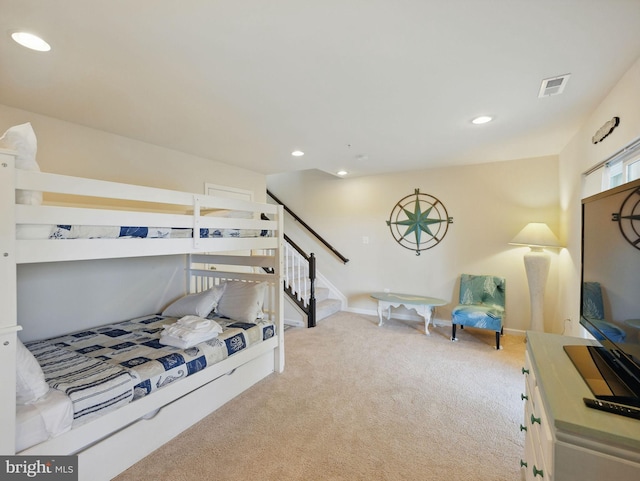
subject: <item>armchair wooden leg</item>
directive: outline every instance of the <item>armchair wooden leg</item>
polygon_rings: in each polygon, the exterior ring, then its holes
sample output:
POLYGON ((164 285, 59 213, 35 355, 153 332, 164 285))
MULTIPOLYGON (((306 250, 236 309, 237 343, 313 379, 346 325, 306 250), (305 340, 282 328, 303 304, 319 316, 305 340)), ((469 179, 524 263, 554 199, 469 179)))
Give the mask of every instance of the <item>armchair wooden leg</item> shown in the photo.
POLYGON ((452 323, 452 333, 451 340, 454 341, 456 340, 456 324, 452 323))
POLYGON ((496 349, 499 350, 500 348, 500 340, 501 332, 496 331, 496 349))

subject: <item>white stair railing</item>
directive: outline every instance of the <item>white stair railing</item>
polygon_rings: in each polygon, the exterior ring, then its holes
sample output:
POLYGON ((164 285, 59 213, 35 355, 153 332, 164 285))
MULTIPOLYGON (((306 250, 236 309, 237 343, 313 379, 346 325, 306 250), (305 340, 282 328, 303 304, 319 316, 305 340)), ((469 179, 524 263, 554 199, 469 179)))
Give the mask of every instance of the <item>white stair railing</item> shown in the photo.
POLYGON ((306 308, 309 305, 310 291, 310 284, 308 264, 308 260, 289 244, 285 243, 284 261, 285 285, 294 295, 298 301, 302 303, 306 308))

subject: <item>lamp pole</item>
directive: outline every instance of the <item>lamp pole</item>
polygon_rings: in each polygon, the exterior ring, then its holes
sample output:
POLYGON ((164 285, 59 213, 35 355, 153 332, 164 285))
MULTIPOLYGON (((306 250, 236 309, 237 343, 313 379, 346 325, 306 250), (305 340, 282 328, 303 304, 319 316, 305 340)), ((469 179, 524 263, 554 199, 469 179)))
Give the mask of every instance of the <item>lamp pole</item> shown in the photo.
POLYGON ((529 287, 530 299, 531 321, 530 328, 531 330, 544 332, 544 293, 550 266, 550 256, 540 247, 530 247, 531 251, 524 255, 525 268, 529 287))
POLYGON ((508 244, 530 247, 530 251, 524 255, 525 268, 529 287, 531 316, 530 326, 531 330, 544 332, 544 299, 545 287, 550 267, 550 256, 542 249, 546 247, 561 247, 560 243, 549 227, 544 223, 534 223, 527 224, 508 244))

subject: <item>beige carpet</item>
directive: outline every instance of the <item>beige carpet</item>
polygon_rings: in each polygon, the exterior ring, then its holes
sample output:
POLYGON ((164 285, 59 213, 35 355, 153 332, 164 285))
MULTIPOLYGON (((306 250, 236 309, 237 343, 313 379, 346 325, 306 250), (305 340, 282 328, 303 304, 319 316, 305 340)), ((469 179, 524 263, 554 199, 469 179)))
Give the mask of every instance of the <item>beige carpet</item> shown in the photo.
POLYGON ((495 333, 468 329, 458 333, 459 342, 450 342, 450 327, 433 327, 431 337, 424 336, 423 323, 391 319, 381 329, 373 316, 339 313, 322 321, 313 329, 293 328, 286 331, 286 368, 283 374, 271 375, 116 478, 120 481, 139 480, 310 480, 454 480, 515 481, 520 479, 519 461, 522 455, 524 438, 518 429, 523 417, 523 404, 520 398, 524 381, 520 370, 523 364, 525 345, 522 337, 505 335, 502 339, 503 350, 495 351, 495 333))

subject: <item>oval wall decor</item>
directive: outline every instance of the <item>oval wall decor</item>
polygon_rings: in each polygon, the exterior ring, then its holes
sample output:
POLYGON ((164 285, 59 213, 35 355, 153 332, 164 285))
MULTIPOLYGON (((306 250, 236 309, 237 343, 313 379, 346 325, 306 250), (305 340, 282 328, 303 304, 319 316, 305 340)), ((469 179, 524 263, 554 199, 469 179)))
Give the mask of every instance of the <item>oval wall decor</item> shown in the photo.
POLYGON ((596 132, 592 138, 592 143, 596 144, 600 142, 610 134, 618 126, 620 122, 620 118, 616 116, 612 118, 612 119, 608 121, 596 132))

